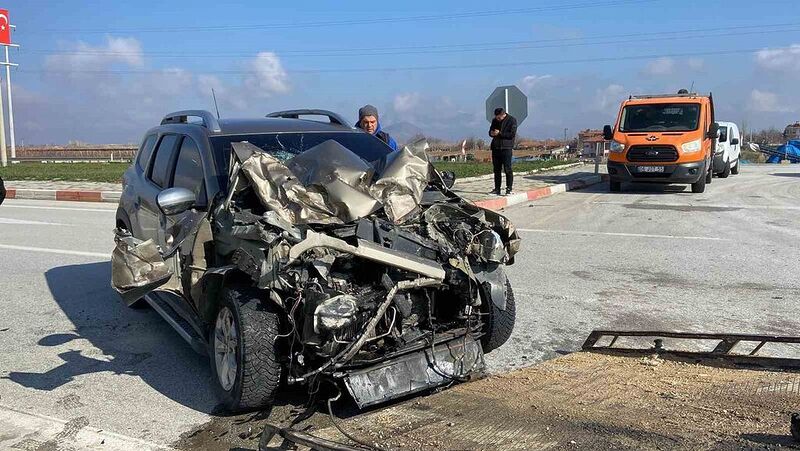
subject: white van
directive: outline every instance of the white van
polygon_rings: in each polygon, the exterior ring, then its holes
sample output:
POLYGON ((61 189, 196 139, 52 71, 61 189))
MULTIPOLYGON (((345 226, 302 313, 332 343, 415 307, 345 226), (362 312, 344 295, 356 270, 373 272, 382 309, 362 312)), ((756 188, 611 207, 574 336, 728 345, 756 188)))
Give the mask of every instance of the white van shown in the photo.
POLYGON ((713 171, 718 177, 725 178, 732 174, 738 174, 740 167, 740 159, 741 139, 738 127, 734 122, 717 122, 720 132, 715 151, 713 163, 713 171))

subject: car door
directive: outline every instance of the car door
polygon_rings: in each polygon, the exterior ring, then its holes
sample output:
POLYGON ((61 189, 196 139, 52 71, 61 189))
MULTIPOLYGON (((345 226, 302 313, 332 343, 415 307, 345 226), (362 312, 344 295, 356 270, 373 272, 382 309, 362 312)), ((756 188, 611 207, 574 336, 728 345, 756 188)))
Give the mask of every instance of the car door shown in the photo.
POLYGON ((168 186, 172 188, 184 188, 194 192, 196 199, 195 207, 177 215, 168 216, 161 214, 159 218, 160 223, 157 241, 166 255, 172 254, 174 250, 196 230, 197 225, 206 215, 208 200, 206 191, 205 174, 202 157, 197 143, 190 136, 182 136, 178 146, 173 168, 170 172, 168 186))
POLYGON ((150 173, 150 189, 142 198, 142 210, 146 210, 156 218, 157 226, 151 236, 133 238, 125 235, 117 235, 117 245, 112 256, 112 284, 126 302, 130 303, 154 291, 159 291, 178 313, 188 319, 193 315, 190 305, 185 303, 183 261, 190 258, 195 235, 200 224, 207 215, 207 199, 205 177, 202 158, 197 144, 189 137, 178 135, 165 135, 157 152, 150 173), (158 194, 163 188, 185 188, 196 194, 195 207, 179 214, 166 216, 157 205, 158 194), (160 164, 158 158, 158 152, 164 152, 160 164))
POLYGON ((142 236, 138 237, 144 240, 153 239, 158 243, 161 213, 157 203, 158 194, 163 190, 169 187, 176 152, 180 139, 180 135, 174 134, 164 134, 160 139, 145 177, 145 181, 142 185, 138 197, 139 204, 137 208, 142 236))

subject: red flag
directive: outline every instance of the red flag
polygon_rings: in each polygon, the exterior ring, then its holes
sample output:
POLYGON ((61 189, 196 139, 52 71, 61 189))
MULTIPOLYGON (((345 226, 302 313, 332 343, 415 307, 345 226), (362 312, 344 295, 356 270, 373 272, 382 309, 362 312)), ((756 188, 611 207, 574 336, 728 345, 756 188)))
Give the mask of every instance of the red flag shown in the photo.
POLYGON ((11 44, 11 29, 9 17, 8 10, 4 9, 0 9, 0 44, 11 44))

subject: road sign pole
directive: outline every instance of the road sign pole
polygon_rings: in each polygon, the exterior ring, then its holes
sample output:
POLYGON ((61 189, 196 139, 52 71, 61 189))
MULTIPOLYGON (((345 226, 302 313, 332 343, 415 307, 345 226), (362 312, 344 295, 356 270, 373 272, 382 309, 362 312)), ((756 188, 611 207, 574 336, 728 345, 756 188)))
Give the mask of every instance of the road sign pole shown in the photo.
POLYGON ((15 140, 15 134, 13 114, 12 92, 11 83, 11 69, 9 57, 9 46, 5 46, 6 78, 7 93, 8 105, 8 110, 9 132, 11 156, 12 160, 16 158, 15 140))
POLYGON ((3 111, 2 90, 0 90, 0 166, 5 167, 8 165, 7 155, 6 151, 5 132, 5 124, 3 111))

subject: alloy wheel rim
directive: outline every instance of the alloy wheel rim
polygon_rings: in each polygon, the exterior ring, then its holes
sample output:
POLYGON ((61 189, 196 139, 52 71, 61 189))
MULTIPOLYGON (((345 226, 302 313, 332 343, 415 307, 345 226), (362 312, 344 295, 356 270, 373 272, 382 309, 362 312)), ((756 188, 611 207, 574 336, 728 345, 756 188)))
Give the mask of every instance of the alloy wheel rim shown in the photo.
POLYGON ((236 353, 238 342, 238 331, 231 311, 225 306, 217 316, 214 333, 214 351, 216 370, 218 380, 222 388, 226 391, 230 391, 234 387, 238 366, 236 353))

